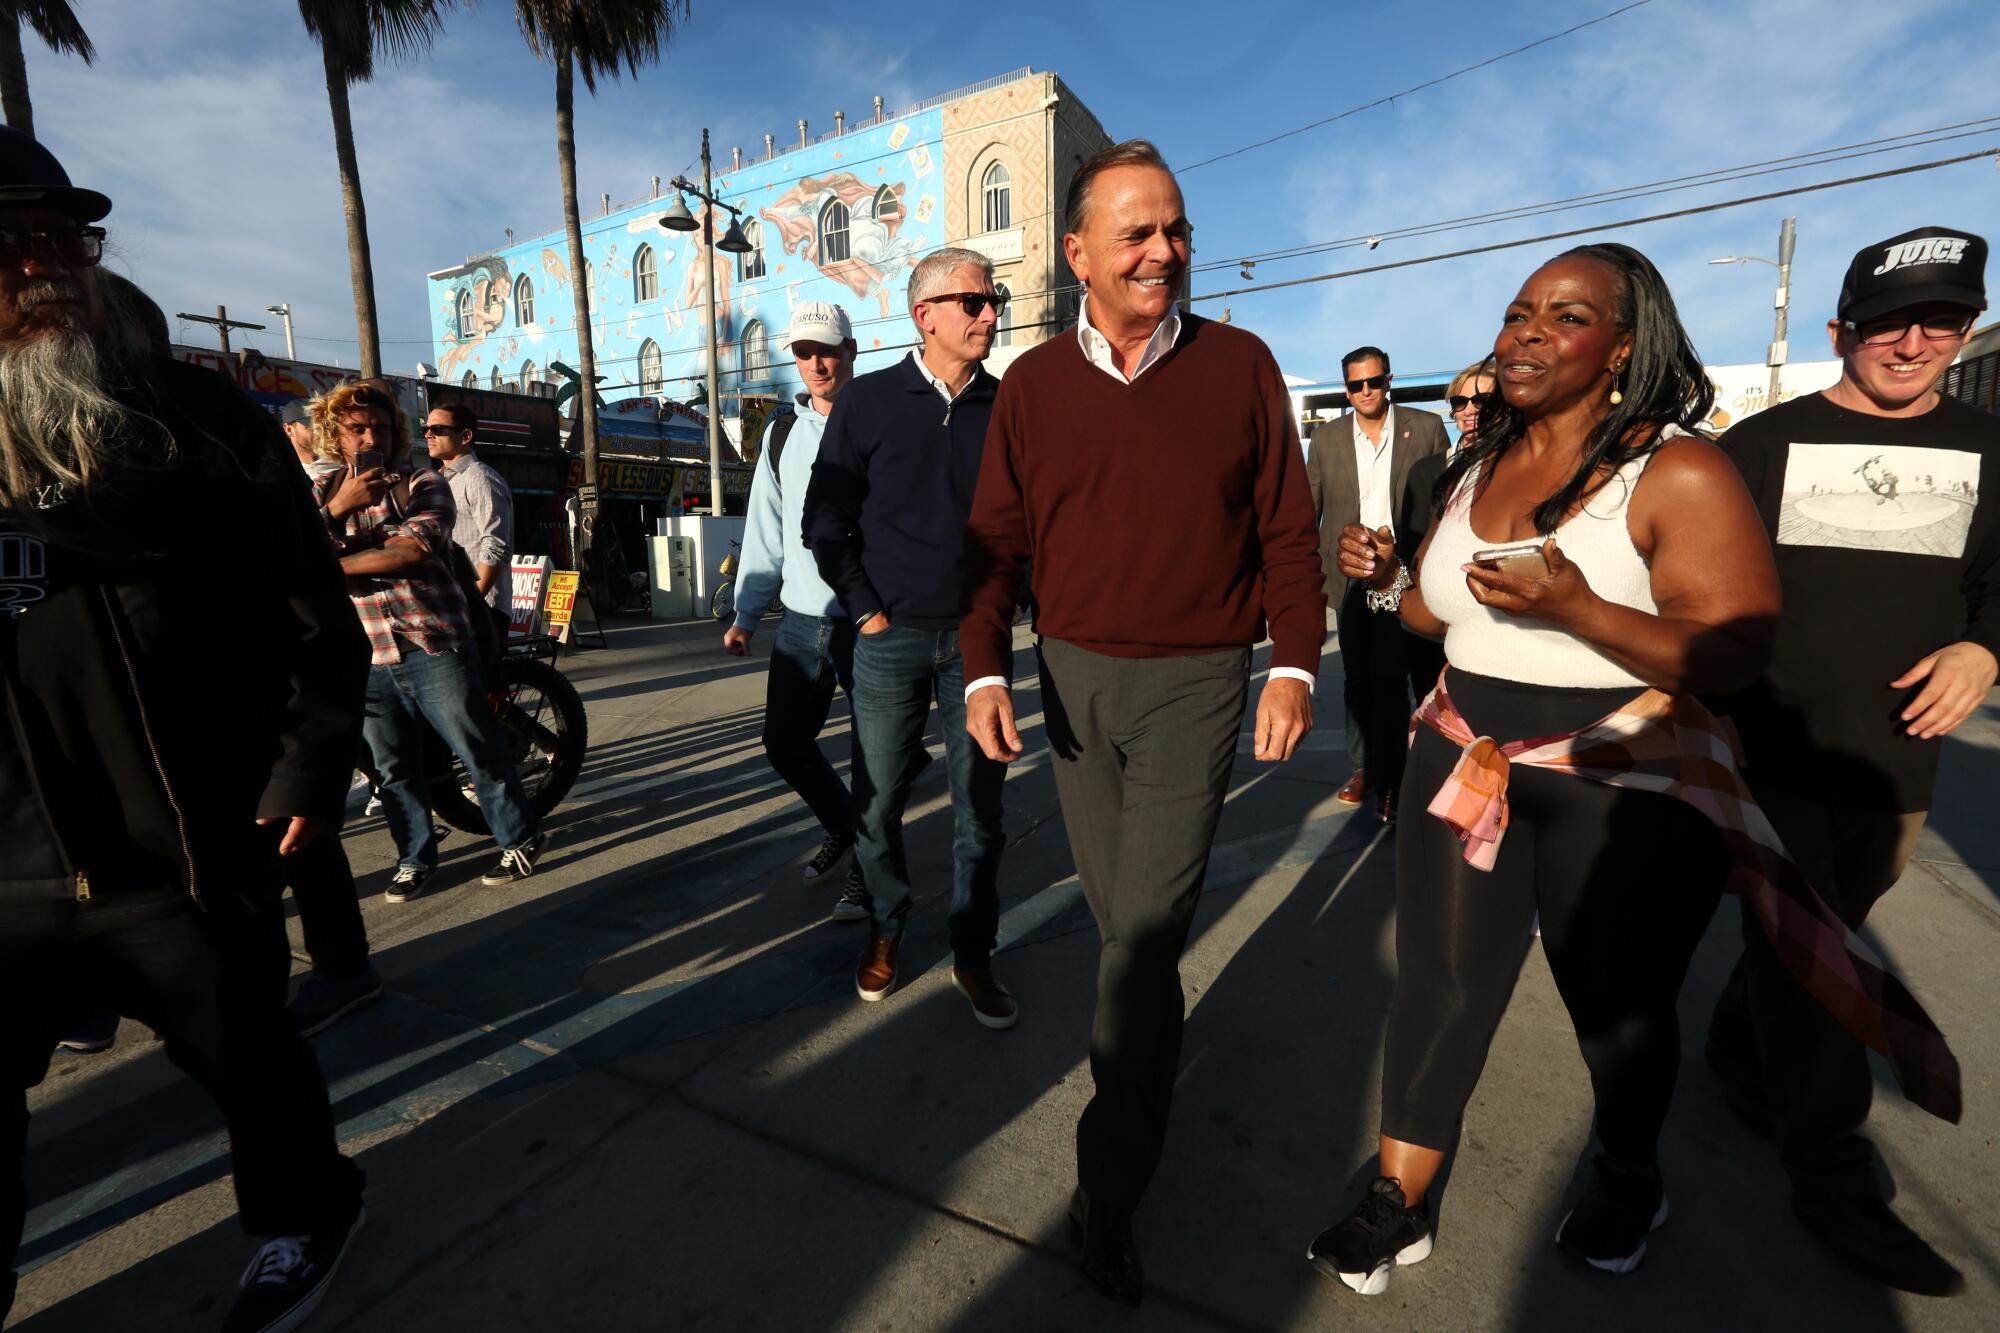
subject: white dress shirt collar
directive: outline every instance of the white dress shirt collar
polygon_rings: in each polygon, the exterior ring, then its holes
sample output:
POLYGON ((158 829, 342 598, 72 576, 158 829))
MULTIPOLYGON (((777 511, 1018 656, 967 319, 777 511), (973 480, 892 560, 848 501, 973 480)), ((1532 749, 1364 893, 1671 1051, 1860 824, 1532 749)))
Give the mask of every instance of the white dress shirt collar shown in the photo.
POLYGON ((964 386, 954 393, 948 384, 934 374, 923 360, 922 349, 912 349, 911 358, 918 370, 947 403, 955 402, 956 397, 963 393, 977 376, 980 367, 975 365, 964 386))
POLYGON ((1090 323, 1087 293, 1079 305, 1078 340, 1088 362, 1125 383, 1133 382, 1177 344, 1182 325, 1177 304, 1152 334, 1130 379, 1120 369, 1116 352, 1109 339, 1090 323))

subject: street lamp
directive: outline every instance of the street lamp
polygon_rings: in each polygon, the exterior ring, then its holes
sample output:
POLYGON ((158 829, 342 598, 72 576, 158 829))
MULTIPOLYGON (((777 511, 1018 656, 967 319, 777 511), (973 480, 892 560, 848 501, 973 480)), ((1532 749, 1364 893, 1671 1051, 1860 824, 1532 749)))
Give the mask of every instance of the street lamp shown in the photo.
POLYGON ((1785 218, 1781 228, 1779 259, 1775 261, 1759 256, 1728 256, 1710 260, 1711 266, 1753 262, 1768 264, 1778 270, 1778 283, 1775 294, 1775 334, 1766 359, 1771 372, 1766 406, 1776 406, 1780 400, 1781 369, 1788 356, 1787 331, 1790 269, 1794 250, 1796 218, 1785 218))
POLYGON ((718 250, 730 254, 749 253, 753 248, 739 226, 741 211, 713 196, 709 131, 703 130, 701 156, 703 180, 701 189, 678 175, 670 183, 679 193, 658 222, 663 229, 682 232, 702 231, 707 295, 706 336, 707 367, 706 392, 710 463, 710 515, 719 517, 724 513, 720 472, 720 428, 717 383, 718 340, 713 252, 718 250), (714 209, 720 207, 732 214, 728 229, 720 241, 714 239, 712 223, 714 209), (690 193, 708 205, 698 223, 691 214, 684 199, 690 193))
POLYGON ((283 321, 287 350, 287 359, 296 360, 291 312, 288 302, 266 306, 267 312, 280 315, 283 321))

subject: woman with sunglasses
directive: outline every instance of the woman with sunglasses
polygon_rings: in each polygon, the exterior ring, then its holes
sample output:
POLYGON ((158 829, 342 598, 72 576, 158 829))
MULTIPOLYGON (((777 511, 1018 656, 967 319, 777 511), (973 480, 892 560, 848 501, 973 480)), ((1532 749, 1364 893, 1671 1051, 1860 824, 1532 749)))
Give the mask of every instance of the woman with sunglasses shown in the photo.
POLYGON ((1480 412, 1493 396, 1495 385, 1493 357, 1489 356, 1461 370, 1453 379, 1448 387, 1447 398, 1452 420, 1459 432, 1459 437, 1452 447, 1453 452, 1466 448, 1478 433, 1480 412))
POLYGON ((1739 475, 1722 453, 1689 432, 1708 412, 1713 394, 1660 275, 1642 254, 1619 244, 1569 250, 1533 273, 1505 312, 1493 352, 1499 388, 1437 483, 1438 518, 1409 570, 1389 544, 1352 525, 1340 537, 1340 568, 1418 633, 1445 637, 1444 686, 1419 715, 1406 775, 1397 864, 1397 985, 1386 1037, 1379 1175, 1351 1215, 1313 1240, 1308 1260, 1362 1295, 1385 1291, 1392 1267, 1427 1258, 1432 1246, 1428 1190, 1459 1130, 1540 912, 1544 948, 1592 1078, 1600 1146, 1590 1187, 1557 1233, 1563 1250, 1607 1272, 1635 1269, 1667 1208, 1655 1152, 1679 1065, 1676 999, 1691 955, 1713 913, 1729 864, 1718 829, 1692 806, 1659 792, 1630 789, 1522 757, 1479 766, 1496 745, 1579 734, 1634 702, 1741 684, 1763 668, 1779 600, 1769 544, 1739 475), (1482 779, 1505 795, 1463 831, 1435 813, 1445 797, 1471 799, 1482 779))

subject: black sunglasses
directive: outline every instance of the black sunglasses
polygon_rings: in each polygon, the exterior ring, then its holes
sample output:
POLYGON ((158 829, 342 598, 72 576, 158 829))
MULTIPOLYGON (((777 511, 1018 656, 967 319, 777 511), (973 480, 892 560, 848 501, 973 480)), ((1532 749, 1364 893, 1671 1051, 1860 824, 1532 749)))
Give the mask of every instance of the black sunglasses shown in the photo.
POLYGON ((31 258, 75 268, 95 266, 101 261, 106 230, 93 225, 45 230, 0 230, 0 267, 15 267, 31 258))
POLYGON ((1390 376, 1386 373, 1361 379, 1349 379, 1344 382, 1349 393, 1361 392, 1363 389, 1378 390, 1384 389, 1388 385, 1390 376))
POLYGON ((924 298, 919 304, 932 304, 950 301, 956 301, 968 318, 977 318, 987 306, 991 305, 997 316, 1004 311, 1009 299, 1006 293, 963 292, 947 294, 924 298))
POLYGON ((1469 403, 1483 407, 1491 401, 1492 393, 1473 395, 1450 395, 1447 400, 1452 412, 1463 410, 1469 403))
POLYGON ((448 425, 426 424, 422 429, 422 433, 425 437, 436 435, 451 435, 459 433, 459 428, 448 425))

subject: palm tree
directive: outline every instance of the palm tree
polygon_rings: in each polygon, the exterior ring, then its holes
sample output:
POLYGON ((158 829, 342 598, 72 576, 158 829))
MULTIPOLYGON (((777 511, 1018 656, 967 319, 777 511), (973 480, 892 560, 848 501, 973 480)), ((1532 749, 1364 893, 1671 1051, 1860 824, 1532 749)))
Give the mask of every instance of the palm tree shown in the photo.
POLYGON ((35 132, 21 37, 21 24, 29 25, 49 48, 59 54, 74 54, 87 64, 94 62, 95 51, 91 41, 67 0, 0 0, 0 103, 7 124, 32 136, 35 132))
MULTIPOLYGON (((622 68, 636 77, 641 65, 655 63, 689 14, 692 0, 516 0, 517 21, 532 52, 555 65, 557 143, 578 349, 580 383, 597 383, 576 180, 573 83, 578 76, 593 95, 598 76, 618 77, 622 68)), ((579 394, 585 482, 594 489, 598 478, 598 417, 593 394, 579 394)), ((582 506, 593 555, 598 542, 593 503, 582 506)), ((593 569, 601 571, 604 562, 593 558, 593 569)))
POLYGON ((372 377, 381 374, 379 335, 365 207, 360 182, 349 107, 349 87, 372 79, 377 55, 405 59, 427 50, 442 28, 441 0, 298 0, 304 27, 321 47, 340 175, 363 376, 372 377))

